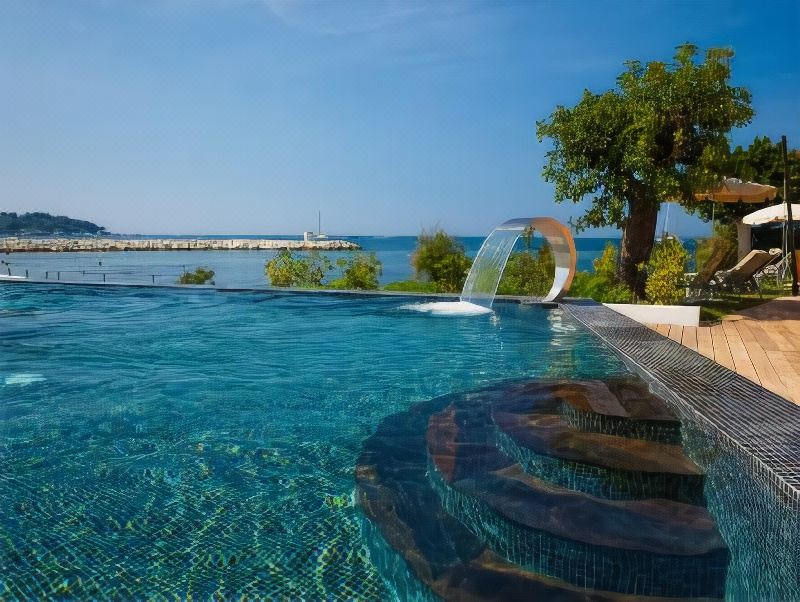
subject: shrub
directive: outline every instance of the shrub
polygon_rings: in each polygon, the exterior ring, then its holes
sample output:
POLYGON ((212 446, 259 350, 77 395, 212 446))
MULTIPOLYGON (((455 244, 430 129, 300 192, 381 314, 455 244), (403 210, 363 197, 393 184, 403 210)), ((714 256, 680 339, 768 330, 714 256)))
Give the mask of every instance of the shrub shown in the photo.
POLYGON ((576 297, 588 297, 600 302, 611 303, 631 303, 634 299, 634 293, 629 287, 619 281, 616 275, 617 256, 618 252, 616 245, 608 241, 601 256, 593 261, 594 273, 586 272, 577 272, 572 283, 570 294, 576 297))
POLYGON ((680 302, 684 297, 684 293, 681 287, 685 271, 685 266, 688 255, 681 243, 675 238, 666 238, 655 245, 647 266, 647 280, 645 286, 645 293, 649 301, 655 304, 674 304, 680 302))
POLYGON ((417 247, 412 257, 412 263, 418 280, 427 280, 435 283, 438 292, 460 292, 462 288, 472 262, 466 255, 464 247, 451 236, 440 229, 433 233, 422 232, 418 238, 417 247))
POLYGON ((350 259, 337 259, 337 266, 343 270, 341 277, 332 281, 329 285, 329 288, 355 290, 373 290, 378 288, 378 279, 382 272, 382 265, 374 252, 368 254, 360 252, 356 252, 350 259))
POLYGON ((198 267, 194 272, 184 272, 178 279, 178 284, 191 285, 202 285, 211 281, 211 284, 214 284, 212 280, 215 274, 215 271, 202 267, 198 267))
MULTIPOLYGON (((512 253, 508 260, 497 290, 498 294, 519 295, 542 297, 550 290, 553 282, 555 263, 551 246, 545 241, 535 256, 532 251, 528 250, 521 252, 512 253)), ((529 243, 525 246, 530 248, 529 243)))
POLYGON ((328 258, 317 251, 310 251, 306 257, 295 257, 289 249, 283 249, 276 256, 266 263, 265 270, 272 285, 278 287, 291 287, 314 288, 320 287, 325 276, 332 268, 332 264, 328 258))
POLYGON ((603 303, 632 303, 634 296, 633 291, 624 284, 616 280, 600 274, 582 271, 575 274, 569 294, 575 297, 587 297, 603 303))
POLYGON ((616 245, 607 241, 601 256, 593 261, 594 270, 596 275, 601 276, 609 280, 613 281, 617 280, 616 272, 618 251, 616 245))

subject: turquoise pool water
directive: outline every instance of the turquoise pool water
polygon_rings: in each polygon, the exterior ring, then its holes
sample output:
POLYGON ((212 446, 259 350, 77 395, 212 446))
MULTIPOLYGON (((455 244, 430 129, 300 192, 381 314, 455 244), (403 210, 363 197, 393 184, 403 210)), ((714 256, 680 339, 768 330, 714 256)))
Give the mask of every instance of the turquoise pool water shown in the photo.
POLYGON ((420 401, 524 377, 603 378, 626 373, 624 366, 599 341, 556 310, 500 303, 492 316, 438 318, 404 309, 409 299, 151 289, 0 285, 0 567, 0 598, 112 598, 268 596, 287 599, 384 599, 390 594, 367 553, 360 511, 352 505, 355 464, 363 444, 383 419, 420 401))

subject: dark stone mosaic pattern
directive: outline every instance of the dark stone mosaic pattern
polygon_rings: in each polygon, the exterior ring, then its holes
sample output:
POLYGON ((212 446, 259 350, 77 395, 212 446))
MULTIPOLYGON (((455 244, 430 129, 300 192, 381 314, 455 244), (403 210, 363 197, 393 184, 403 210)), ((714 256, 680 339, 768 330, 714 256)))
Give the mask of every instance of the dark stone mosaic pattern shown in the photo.
POLYGON ((672 475, 664 473, 647 473, 616 470, 579 462, 559 459, 536 453, 520 445, 506 434, 499 432, 497 436, 498 447, 522 466, 525 471, 557 485, 606 499, 621 500, 652 498, 661 498, 672 499, 688 503, 703 503, 703 479, 682 475, 672 475))
MULTIPOLYGON (((563 386, 563 381, 515 381, 464 394, 456 394, 425 402, 384 420, 374 435, 366 441, 357 468, 357 499, 368 520, 371 560, 392 583, 400 599, 425 599, 415 583, 421 582, 444 599, 507 600, 535 599, 552 600, 639 600, 657 596, 710 599, 723 596, 728 552, 710 516, 703 507, 659 498, 630 501, 613 501, 591 496, 531 476, 497 447, 491 408, 505 405, 510 398, 534 391, 533 399, 549 399, 546 405, 558 407, 558 398, 547 397, 553 386, 563 386)), ((640 443, 631 439, 616 444, 642 450, 640 443)), ((689 465, 674 454, 669 457, 684 471, 689 465)))
POLYGON ((666 443, 672 443, 676 444, 681 442, 680 430, 681 426, 679 421, 633 421, 611 416, 605 416, 592 412, 580 410, 568 404, 563 404, 562 409, 562 414, 564 418, 570 425, 579 430, 590 432, 634 438, 644 439, 666 443))
POLYGON ((687 417, 713 429, 721 436, 729 438, 732 445, 749 454, 758 466, 757 470, 777 493, 784 495, 789 506, 800 512, 800 407, 704 357, 620 314, 598 304, 565 303, 562 307, 627 359, 638 373, 648 380, 655 392, 673 403, 681 418, 687 417))
POLYGON ((683 423, 683 442, 687 453, 706 471, 706 502, 732 552, 725 598, 733 600, 800 600, 800 562, 796 554, 800 547, 800 407, 698 354, 603 306, 589 303, 565 303, 563 308, 598 335, 624 358, 632 369, 648 381, 652 390, 668 401, 683 423))

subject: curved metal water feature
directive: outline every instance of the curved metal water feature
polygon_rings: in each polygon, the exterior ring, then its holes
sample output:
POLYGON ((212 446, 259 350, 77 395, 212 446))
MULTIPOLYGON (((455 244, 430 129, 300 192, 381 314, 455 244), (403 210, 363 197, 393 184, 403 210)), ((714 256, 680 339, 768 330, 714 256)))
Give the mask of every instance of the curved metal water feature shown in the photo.
POLYGON ((504 269, 516 242, 526 229, 530 228, 541 233, 552 247, 555 263, 555 271, 553 284, 549 292, 539 300, 545 302, 559 300, 569 289, 575 273, 577 256, 574 241, 569 228, 552 218, 546 217, 512 219, 495 228, 482 245, 471 267, 462 292, 461 301, 490 308, 493 302, 504 269))

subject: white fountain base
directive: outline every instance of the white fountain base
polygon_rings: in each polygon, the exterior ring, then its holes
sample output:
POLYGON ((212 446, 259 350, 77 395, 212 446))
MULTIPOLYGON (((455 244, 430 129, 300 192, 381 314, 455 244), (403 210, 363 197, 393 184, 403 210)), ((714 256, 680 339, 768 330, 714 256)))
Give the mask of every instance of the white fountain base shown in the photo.
POLYGON ((404 305, 401 309, 426 313, 437 316, 471 316, 492 313, 493 309, 463 301, 455 301, 453 302, 432 302, 404 305))

